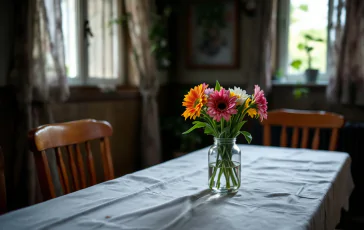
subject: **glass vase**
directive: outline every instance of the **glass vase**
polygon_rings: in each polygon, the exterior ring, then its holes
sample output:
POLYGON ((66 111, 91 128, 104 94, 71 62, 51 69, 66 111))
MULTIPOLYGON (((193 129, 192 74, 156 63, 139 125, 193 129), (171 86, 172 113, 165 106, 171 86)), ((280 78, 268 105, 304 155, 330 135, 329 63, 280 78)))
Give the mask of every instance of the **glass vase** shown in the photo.
POLYGON ((236 138, 214 138, 214 144, 210 148, 208 152, 208 161, 209 169, 208 180, 208 184, 210 188, 213 192, 220 193, 233 193, 237 192, 240 186, 241 182, 241 151, 236 144, 236 138))

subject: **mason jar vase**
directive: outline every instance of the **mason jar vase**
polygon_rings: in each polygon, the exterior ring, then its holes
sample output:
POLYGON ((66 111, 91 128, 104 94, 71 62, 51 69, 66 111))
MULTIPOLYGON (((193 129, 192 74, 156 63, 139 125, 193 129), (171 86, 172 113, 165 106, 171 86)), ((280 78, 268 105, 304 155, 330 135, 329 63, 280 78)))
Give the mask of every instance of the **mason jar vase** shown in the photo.
POLYGON ((214 144, 210 148, 208 152, 208 164, 209 168, 208 179, 208 184, 210 188, 213 192, 220 193, 236 193, 240 187, 241 181, 241 152, 240 148, 236 145, 236 138, 214 138, 214 144))

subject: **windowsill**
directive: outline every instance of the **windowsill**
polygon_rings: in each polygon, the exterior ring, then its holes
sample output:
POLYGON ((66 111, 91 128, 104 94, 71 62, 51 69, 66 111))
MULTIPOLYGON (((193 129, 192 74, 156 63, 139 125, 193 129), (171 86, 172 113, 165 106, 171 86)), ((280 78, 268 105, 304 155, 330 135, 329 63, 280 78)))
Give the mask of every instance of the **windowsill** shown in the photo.
POLYGON ((109 101, 120 100, 132 100, 140 98, 139 88, 132 86, 118 86, 113 89, 103 89, 99 87, 95 86, 70 86, 70 98, 66 102, 66 103, 89 102, 109 101))
POLYGON ((309 83, 296 81, 292 81, 284 80, 286 81, 277 80, 273 80, 272 83, 273 86, 279 86, 296 87, 298 86, 303 87, 326 87, 328 83, 328 81, 322 80, 320 82, 320 80, 315 83, 309 83))

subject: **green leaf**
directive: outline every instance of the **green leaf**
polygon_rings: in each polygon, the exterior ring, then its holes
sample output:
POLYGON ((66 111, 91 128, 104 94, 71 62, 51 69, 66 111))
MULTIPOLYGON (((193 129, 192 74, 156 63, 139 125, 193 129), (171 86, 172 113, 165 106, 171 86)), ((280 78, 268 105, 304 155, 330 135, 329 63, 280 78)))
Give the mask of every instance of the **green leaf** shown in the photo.
POLYGON ((240 122, 237 126, 238 131, 240 131, 240 130, 247 121, 247 120, 240 122))
POLYGON ((218 81, 216 81, 215 90, 220 91, 221 87, 218 81))
POLYGON ((299 43, 297 47, 299 50, 304 50, 305 46, 303 43, 299 43))
POLYGON ((277 71, 276 69, 275 76, 278 78, 280 78, 284 76, 284 73, 282 69, 278 69, 277 71))
MULTIPOLYGON (((228 125, 227 128, 226 126, 220 134, 219 133, 219 138, 224 134, 228 132, 230 129, 230 128, 228 125)), ((225 135, 228 136, 230 135, 225 135)))
POLYGON ((205 127, 206 125, 206 123, 202 122, 198 122, 200 123, 197 123, 192 127, 188 130, 182 133, 183 134, 187 134, 191 132, 195 129, 205 127))
POLYGON ((309 92, 309 89, 308 88, 300 87, 299 88, 295 88, 293 91, 293 94, 295 99, 299 99, 304 96, 307 96, 309 92))
POLYGON ((158 49, 158 45, 156 44, 152 44, 151 49, 151 53, 153 53, 158 49))
POLYGON ((309 40, 314 40, 314 39, 311 35, 307 34, 305 34, 304 37, 309 40))
POLYGON ((233 134, 236 134, 235 137, 239 135, 240 134, 240 130, 247 121, 243 121, 241 122, 240 122, 236 125, 234 129, 233 134))
POLYGON ((310 52, 315 48, 311 47, 308 46, 306 47, 305 48, 307 52, 310 52))
POLYGON ((209 135, 213 135, 214 133, 214 132, 211 127, 212 126, 206 126, 204 130, 204 133, 209 135))
POLYGON ((305 12, 308 12, 308 5, 307 4, 303 4, 299 6, 299 9, 305 12))
POLYGON ((245 103, 239 107, 238 110, 237 114, 241 114, 245 108, 245 106, 244 106, 247 99, 243 102, 245 103))
POLYGON ((241 134, 243 134, 247 142, 250 144, 252 140, 252 137, 250 133, 245 131, 241 131, 241 134))
POLYGON ((214 126, 209 125, 211 124, 206 123, 205 131, 205 133, 210 134, 214 136, 217 136, 217 132, 216 131, 213 127, 214 126), (207 132, 206 130, 207 128, 208 130, 207 132))
POLYGON ((296 68, 294 69, 299 70, 302 64, 302 61, 297 59, 298 60, 293 60, 290 65, 292 66, 290 67, 296 68))
POLYGON ((321 38, 316 38, 309 34, 304 34, 304 38, 311 41, 320 42, 322 42, 325 41, 321 38))
POLYGON ((194 125, 198 124, 199 125, 203 124, 204 125, 208 124, 206 122, 198 121, 193 121, 192 124, 194 125))

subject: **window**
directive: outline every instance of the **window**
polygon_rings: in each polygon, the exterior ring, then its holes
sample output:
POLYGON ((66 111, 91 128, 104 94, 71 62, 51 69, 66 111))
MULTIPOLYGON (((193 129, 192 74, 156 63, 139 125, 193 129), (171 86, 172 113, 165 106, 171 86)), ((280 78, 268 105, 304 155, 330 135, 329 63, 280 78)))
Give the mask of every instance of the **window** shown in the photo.
POLYGON ((329 54, 332 38, 332 33, 333 23, 331 19, 334 10, 337 6, 339 0, 279 0, 278 25, 278 58, 278 67, 280 72, 284 74, 289 82, 304 82, 304 72, 309 66, 309 58, 304 48, 308 41, 308 46, 313 47, 311 54, 311 68, 318 69, 319 73, 318 81, 325 82, 328 80, 329 54), (291 63, 297 60, 301 62, 298 69, 293 67, 291 63), (307 36, 312 37, 315 41, 307 40, 307 36))
POLYGON ((120 17, 120 0, 62 0, 61 6, 62 8, 63 30, 64 34, 65 54, 66 69, 70 84, 91 85, 113 85, 122 83, 122 70, 121 66, 122 62, 122 48, 121 26, 116 24, 110 24, 111 19, 120 17))

